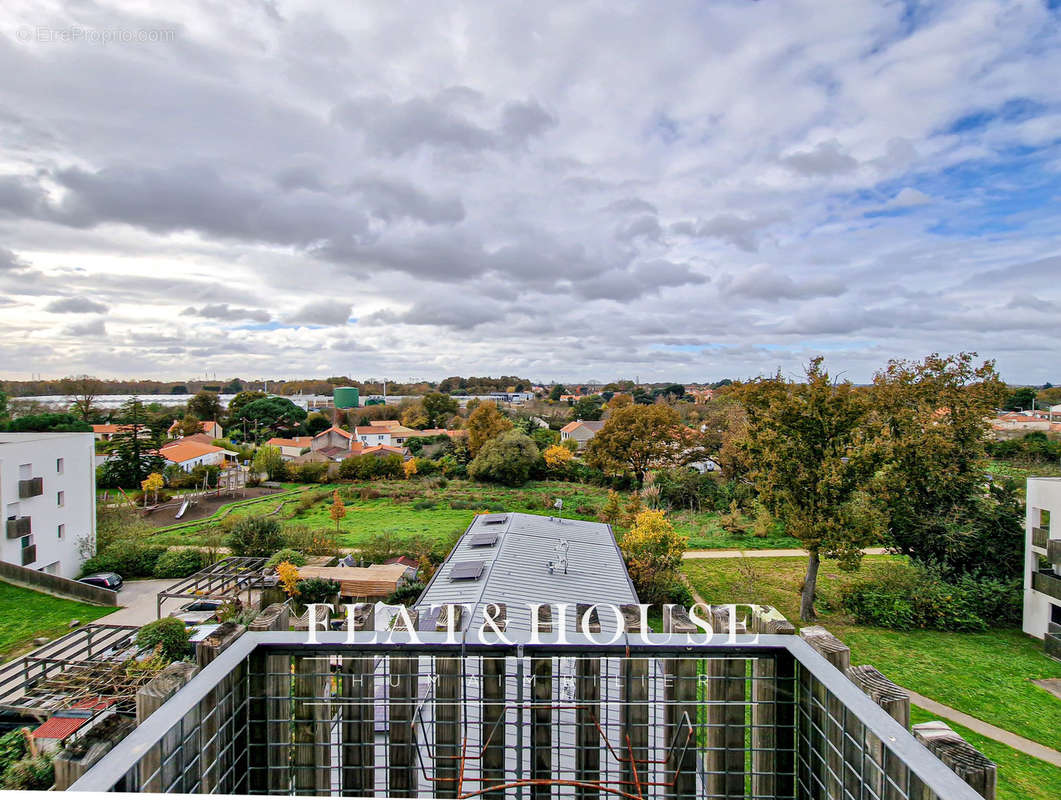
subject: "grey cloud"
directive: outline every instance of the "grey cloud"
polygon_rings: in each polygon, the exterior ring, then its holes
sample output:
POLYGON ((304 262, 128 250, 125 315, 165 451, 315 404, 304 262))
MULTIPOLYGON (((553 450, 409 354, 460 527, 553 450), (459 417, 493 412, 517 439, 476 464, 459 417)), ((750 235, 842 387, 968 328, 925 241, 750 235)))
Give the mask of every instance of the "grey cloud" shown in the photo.
POLYGON ((1019 263, 995 269, 978 272, 968 278, 962 285, 972 287, 989 287, 1006 282, 1022 282, 1039 284, 1043 279, 1055 279, 1061 272, 1061 255, 1055 255, 1028 262, 1019 263))
POLYGON ((268 312, 258 309, 240 308, 223 304, 212 304, 201 307, 188 307, 181 312, 181 316, 193 316, 224 321, 230 321, 249 320, 259 322, 269 322, 271 318, 268 312))
POLYGON ((758 218, 749 218, 726 214, 721 214, 710 218, 693 221, 685 220, 671 224, 669 229, 672 233, 697 238, 715 238, 725 241, 746 252, 755 252, 758 248, 758 231, 766 227, 780 217, 758 218))
POLYGON ((822 175, 827 176, 848 173, 858 168, 858 161, 849 155, 844 153, 839 142, 835 139, 820 143, 810 151, 799 151, 780 159, 781 163, 798 173, 810 176, 822 175))
POLYGON ((86 298, 72 297, 68 297, 55 300, 45 306, 44 311, 52 313, 105 313, 108 309, 107 305, 86 298))
POLYGON ((107 332, 104 319, 97 319, 92 321, 69 326, 62 331, 65 335, 78 337, 87 336, 104 336, 107 332))
POLYGON ((345 325, 349 319, 351 311, 351 303, 342 301, 322 300, 309 303, 303 306, 297 311, 286 318, 288 322, 312 325, 333 326, 345 325))
POLYGON ((736 275, 728 275, 718 283, 723 295, 731 297, 743 297, 773 302, 783 299, 795 300, 819 297, 836 297, 846 292, 846 286, 837 278, 824 277, 806 279, 797 283, 790 277, 763 264, 736 275))
POLYGON ((1058 303, 1047 300, 1043 298, 1027 294, 1021 294, 1013 296, 1006 306, 1008 309, 1028 309, 1045 313, 1052 313, 1057 312, 1060 308, 1058 303))
POLYGON ((522 145, 532 138, 540 136, 556 123, 554 119, 535 101, 509 103, 502 108, 497 130, 472 119, 455 106, 454 99, 467 100, 469 90, 461 86, 459 91, 445 90, 431 98, 419 97, 399 101, 380 95, 356 97, 338 105, 332 110, 332 119, 343 127, 362 134, 368 147, 374 151, 396 157, 427 146, 466 152, 476 152, 522 145))
POLYGON ((604 210, 620 213, 631 213, 658 215, 658 210, 656 206, 649 202, 637 197, 630 197, 614 201, 607 206, 604 210))
POLYGON ((704 284, 710 279, 695 272, 688 265, 660 259, 638 264, 630 271, 615 269, 593 278, 575 283, 574 287, 577 294, 586 300, 605 299, 620 301, 630 301, 649 294, 658 294, 661 289, 671 287, 704 284))
POLYGON ((616 239, 627 241, 641 237, 657 242, 662 236, 662 229, 657 218, 653 215, 645 215, 636 218, 620 226, 616 232, 616 239))
POLYGON ((469 330, 481 324, 497 321, 505 317, 505 313, 501 307, 496 304, 489 304, 465 297, 444 297, 428 302, 423 301, 415 303, 408 311, 398 313, 390 311, 378 312, 361 321, 368 325, 383 325, 400 324, 420 326, 435 326, 458 330, 469 330))

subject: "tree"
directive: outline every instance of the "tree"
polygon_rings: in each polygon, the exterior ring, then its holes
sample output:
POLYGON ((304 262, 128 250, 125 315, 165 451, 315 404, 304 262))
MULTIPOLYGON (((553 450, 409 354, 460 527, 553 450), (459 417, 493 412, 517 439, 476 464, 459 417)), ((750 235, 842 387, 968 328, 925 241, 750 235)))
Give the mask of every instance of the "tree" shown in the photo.
POLYGON ((470 452, 474 457, 486 442, 511 429, 514 423, 502 415, 494 403, 486 403, 477 408, 468 419, 469 443, 470 452))
POLYGON ((333 501, 329 510, 329 516, 335 522, 337 535, 339 532, 341 520, 347 515, 347 511, 338 490, 335 490, 333 494, 333 501))
POLYGON ((1037 397, 1037 393, 1035 388, 1026 386, 1017 388, 1005 401, 1004 408, 1008 410, 1031 410, 1037 397))
POLYGON ((663 511, 644 510, 638 514, 631 529, 622 537, 621 548, 632 580, 643 603, 667 603, 676 586, 680 584, 680 565, 689 539, 677 533, 663 511))
POLYGON ((400 419, 402 425, 409 428, 420 429, 430 427, 428 423, 429 419, 427 414, 421 401, 416 401, 411 403, 402 413, 400 419))
POLYGON ((204 421, 219 421, 222 416, 222 408, 218 393, 203 390, 197 393, 189 401, 187 407, 187 413, 204 421))
POLYGON ((612 411, 627 407, 633 404, 633 399, 630 394, 618 393, 613 395, 607 402, 607 408, 612 411))
POLYGON ((568 393, 565 387, 561 384, 555 384, 552 388, 549 394, 549 399, 555 402, 559 401, 562 395, 564 395, 568 393))
POLYGON ((975 366, 976 353, 962 353, 950 356, 930 355, 920 362, 893 361, 875 376, 872 397, 875 411, 888 433, 888 453, 877 482, 880 497, 888 512, 891 542, 899 551, 921 561, 936 562, 945 557, 948 524, 965 516, 976 501, 990 501, 984 495, 984 483, 988 417, 1007 392, 990 360, 975 366))
POLYGON ((586 459, 589 464, 608 472, 632 472, 638 483, 642 483, 646 471, 652 466, 668 466, 674 463, 682 449, 679 417, 676 411, 665 405, 640 406, 632 405, 613 412, 604 426, 589 442, 586 459))
POLYGON ((440 392, 426 394, 422 399, 423 409, 427 416, 426 428, 434 428, 443 427, 448 419, 458 412, 459 407, 457 401, 448 395, 440 392))
POLYGON ((307 415, 306 411, 284 397, 273 396, 254 400, 242 407, 238 413, 239 421, 253 427, 257 441, 275 436, 296 435, 307 415))
POLYGON ((538 449, 531 438, 516 430, 509 430, 494 438, 488 439, 468 467, 468 474, 476 480, 494 482, 509 486, 519 486, 525 484, 539 456, 538 449))
POLYGON ((256 516, 242 518, 236 523, 226 540, 233 556, 253 556, 268 557, 285 545, 279 521, 272 517, 256 516))
POLYGON ((60 390, 71 398, 71 411, 86 422, 94 415, 96 410, 94 404, 95 398, 101 393, 103 386, 102 381, 86 375, 64 378, 59 381, 60 390))
POLYGON ((753 381, 740 389, 740 397, 746 409, 747 422, 735 447, 744 453, 760 501, 773 515, 784 522, 786 533, 800 540, 809 553, 807 570, 801 594, 801 619, 806 622, 815 620, 814 599, 821 556, 840 559, 842 569, 858 569, 862 548, 878 542, 885 529, 883 514, 871 501, 871 481, 883 455, 881 435, 870 416, 868 399, 848 382, 834 383, 823 367, 819 356, 806 368, 806 383, 790 383, 779 376, 753 381))
POLYGON ((558 445, 553 445, 544 450, 543 457, 546 464, 550 469, 559 470, 564 470, 573 459, 573 455, 569 449, 558 445))
POLYGON ((623 511, 621 501, 621 497, 617 491, 609 489, 607 501, 598 513, 598 517, 601 521, 613 526, 617 526, 622 518, 623 511))
POLYGON ((92 426, 69 413, 43 413, 19 417, 12 420, 7 424, 7 430, 14 432, 92 432, 92 426))
POLYGON ((600 420, 603 414, 603 398, 600 396, 591 396, 581 398, 575 402, 572 408, 571 420, 582 420, 595 421, 600 420))
POLYGON ((403 471, 406 479, 410 479, 417 474, 418 470, 416 459, 411 458, 403 462, 403 471))
POLYGON ((202 428, 198 417, 190 415, 185 415, 179 422, 177 430, 178 436, 191 436, 202 432, 202 428))
POLYGON ((149 492, 153 492, 156 505, 158 500, 158 492, 165 484, 163 476, 159 473, 155 472, 148 475, 148 477, 141 482, 141 490, 143 494, 145 508, 147 505, 147 497, 149 492))
POLYGON ((332 426, 332 422, 327 415, 317 412, 308 415, 304 423, 304 428, 307 435, 314 436, 326 430, 332 426))
POLYGON ((260 447, 256 450, 252 464, 252 470, 257 474, 266 473, 269 480, 274 480, 286 471, 280 448, 266 445, 260 447))
POLYGON ((243 408, 250 403, 256 400, 269 397, 264 391, 241 391, 235 395, 229 403, 227 409, 230 424, 237 424, 242 418, 240 414, 243 408))
POLYGON ((276 565, 277 574, 286 594, 290 597, 294 597, 299 594, 298 583, 299 585, 299 576, 298 567, 294 564, 288 561, 283 561, 276 565))
POLYGON ((142 403, 138 398, 132 397, 118 409, 122 423, 111 439, 113 457, 103 464, 103 483, 114 487, 135 488, 151 473, 164 471, 165 459, 158 453, 162 438, 147 425, 146 412, 142 403))

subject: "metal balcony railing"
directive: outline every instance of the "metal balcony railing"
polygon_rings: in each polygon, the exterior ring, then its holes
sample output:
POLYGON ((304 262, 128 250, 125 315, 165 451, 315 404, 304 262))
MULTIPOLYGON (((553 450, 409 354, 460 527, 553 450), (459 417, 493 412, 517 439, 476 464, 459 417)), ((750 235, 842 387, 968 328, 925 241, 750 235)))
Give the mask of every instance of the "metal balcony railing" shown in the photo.
POLYGON ((43 493, 43 477, 36 477, 19 481, 19 499, 26 499, 42 495, 43 493))
POLYGON ((598 645, 581 636, 571 644, 447 645, 442 634, 420 633, 421 644, 395 633, 398 643, 380 643, 361 633, 348 643, 344 633, 320 633, 321 644, 305 644, 305 633, 271 632, 244 634, 74 784, 73 791, 101 791, 429 797, 811 798, 820 797, 973 800, 979 796, 807 643, 794 636, 740 636, 723 644, 689 645, 685 636, 628 634, 612 645, 598 645))
POLYGON ((15 539, 31 534, 31 517, 27 516, 19 516, 21 517, 9 518, 6 522, 6 537, 9 539, 15 539))

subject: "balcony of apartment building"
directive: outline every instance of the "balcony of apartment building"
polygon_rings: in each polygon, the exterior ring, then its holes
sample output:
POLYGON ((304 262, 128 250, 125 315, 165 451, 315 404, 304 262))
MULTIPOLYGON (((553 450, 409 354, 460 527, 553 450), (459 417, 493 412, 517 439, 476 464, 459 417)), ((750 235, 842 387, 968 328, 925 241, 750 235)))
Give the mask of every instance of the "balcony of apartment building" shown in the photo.
MULTIPOLYGON (((69 788, 78 791, 421 797, 815 798, 820 797, 973 800, 980 795, 908 731, 909 701, 897 702, 900 690, 870 668, 849 668, 796 635, 765 634, 694 644, 676 634, 623 634, 610 645, 577 635, 565 644, 446 643, 444 633, 391 633, 384 642, 369 634, 321 633, 311 645, 304 632, 270 631, 242 634, 69 788)), ((961 763, 966 774, 977 770, 976 757, 961 763)))

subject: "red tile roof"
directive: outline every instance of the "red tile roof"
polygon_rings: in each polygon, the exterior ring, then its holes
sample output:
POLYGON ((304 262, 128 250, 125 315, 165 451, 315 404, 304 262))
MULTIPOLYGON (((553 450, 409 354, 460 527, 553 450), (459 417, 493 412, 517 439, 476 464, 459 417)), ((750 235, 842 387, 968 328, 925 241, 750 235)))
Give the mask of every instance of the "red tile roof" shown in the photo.
POLYGON ((351 434, 343 429, 333 425, 333 426, 325 430, 318 434, 312 438, 318 438, 323 437, 333 431, 338 433, 347 438, 353 438, 351 434))

